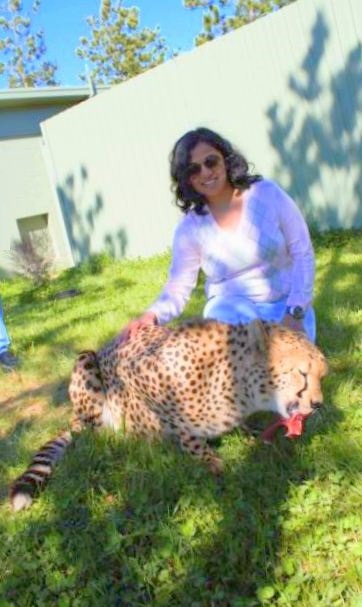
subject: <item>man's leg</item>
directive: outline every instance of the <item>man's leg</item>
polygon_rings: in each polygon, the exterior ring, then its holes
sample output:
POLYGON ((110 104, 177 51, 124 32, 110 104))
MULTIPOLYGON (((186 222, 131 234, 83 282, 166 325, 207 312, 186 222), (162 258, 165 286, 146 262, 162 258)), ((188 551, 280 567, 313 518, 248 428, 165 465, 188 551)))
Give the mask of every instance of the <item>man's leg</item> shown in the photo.
POLYGON ((18 359, 14 355, 9 352, 10 343, 10 339, 8 334, 6 328, 3 317, 3 312, 0 304, 0 366, 8 370, 14 369, 18 364, 18 359))
POLYGON ((10 339, 7 332, 4 321, 2 308, 0 303, 0 354, 1 354, 8 351, 10 344, 10 339))

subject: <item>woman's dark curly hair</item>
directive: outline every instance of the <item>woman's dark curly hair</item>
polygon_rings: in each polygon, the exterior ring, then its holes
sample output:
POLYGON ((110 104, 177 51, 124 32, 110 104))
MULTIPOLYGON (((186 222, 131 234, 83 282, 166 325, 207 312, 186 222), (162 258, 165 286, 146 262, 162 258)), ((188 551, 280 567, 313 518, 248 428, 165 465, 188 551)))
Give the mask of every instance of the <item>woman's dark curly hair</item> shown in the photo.
POLYGON ((192 151, 198 143, 206 143, 218 150, 223 156, 226 168, 227 177, 231 185, 242 190, 249 188, 251 184, 261 179, 261 175, 255 175, 251 174, 249 165, 245 158, 225 139, 213 131, 203 127, 185 133, 175 144, 170 156, 170 167, 172 183, 172 191, 174 192, 176 205, 185 213, 193 210, 200 215, 205 214, 205 207, 207 203, 206 197, 196 192, 189 182, 187 172, 190 162, 190 157, 192 151))

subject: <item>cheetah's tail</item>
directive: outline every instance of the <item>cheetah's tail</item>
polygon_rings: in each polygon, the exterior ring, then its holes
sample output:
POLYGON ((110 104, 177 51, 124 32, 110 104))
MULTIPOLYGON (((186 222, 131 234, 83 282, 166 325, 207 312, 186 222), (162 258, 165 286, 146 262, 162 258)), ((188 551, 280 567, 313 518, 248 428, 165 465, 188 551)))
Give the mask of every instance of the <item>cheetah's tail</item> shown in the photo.
POLYGON ((36 453, 27 469, 13 483, 10 488, 9 494, 13 510, 16 512, 29 507, 31 505, 35 493, 43 488, 50 476, 55 465, 63 456, 67 448, 71 443, 73 439, 70 431, 64 431, 55 438, 49 441, 36 453))
POLYGON ((69 392, 75 411, 75 416, 70 425, 70 430, 63 431, 55 438, 46 443, 41 449, 37 451, 30 464, 23 474, 18 477, 11 486, 9 494, 13 510, 18 511, 30 506, 35 493, 43 488, 51 475, 54 467, 63 456, 67 448, 73 440, 72 434, 80 433, 88 422, 92 427, 100 427, 102 423, 102 413, 104 398, 104 389, 101 377, 96 353, 92 351, 83 351, 77 358, 70 381, 69 392), (88 412, 84 411, 83 407, 84 401, 91 405, 88 412))

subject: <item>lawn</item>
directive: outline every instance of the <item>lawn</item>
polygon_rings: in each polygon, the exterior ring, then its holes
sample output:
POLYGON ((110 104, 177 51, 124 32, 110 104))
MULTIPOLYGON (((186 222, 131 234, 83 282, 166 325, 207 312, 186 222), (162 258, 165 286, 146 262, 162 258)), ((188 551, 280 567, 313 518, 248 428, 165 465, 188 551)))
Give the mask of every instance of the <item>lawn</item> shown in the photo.
MULTIPOLYGON (((36 289, 23 279, 1 282, 0 288, 15 352, 22 358, 22 370, 8 374, 0 372, 0 607, 117 607, 252 607, 261 605, 311 607, 362 607, 362 450, 362 231, 323 234, 314 238, 317 257, 316 307, 318 319, 318 342, 329 360, 330 372, 324 383, 325 409, 308 421, 305 434, 294 442, 279 436, 273 447, 237 431, 218 440, 217 447, 227 466, 221 481, 216 481, 207 470, 170 444, 147 444, 120 436, 85 432, 78 438, 31 509, 14 515, 7 502, 7 485, 24 469, 35 449, 66 425, 71 413, 66 384, 77 351, 87 348, 95 349, 117 333, 127 320, 139 314, 157 295, 166 277, 169 255, 140 260, 115 262, 102 255, 57 277, 47 285, 36 289), (82 292, 75 298, 55 299, 55 293, 74 287, 82 292)), ((200 285, 183 316, 195 315, 202 307, 203 297, 200 285)), ((257 427, 270 420, 262 416, 253 421, 257 427)))

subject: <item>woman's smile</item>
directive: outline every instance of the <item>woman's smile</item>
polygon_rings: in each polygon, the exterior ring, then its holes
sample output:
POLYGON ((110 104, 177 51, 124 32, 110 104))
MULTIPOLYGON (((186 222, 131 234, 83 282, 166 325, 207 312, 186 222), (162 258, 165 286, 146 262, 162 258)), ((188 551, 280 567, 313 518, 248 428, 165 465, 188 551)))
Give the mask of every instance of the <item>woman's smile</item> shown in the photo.
POLYGON ((200 141, 191 152, 189 169, 190 173, 189 181, 195 191, 205 196, 210 202, 225 198, 226 193, 230 193, 233 189, 228 180, 224 159, 222 155, 217 149, 206 143, 200 141))

